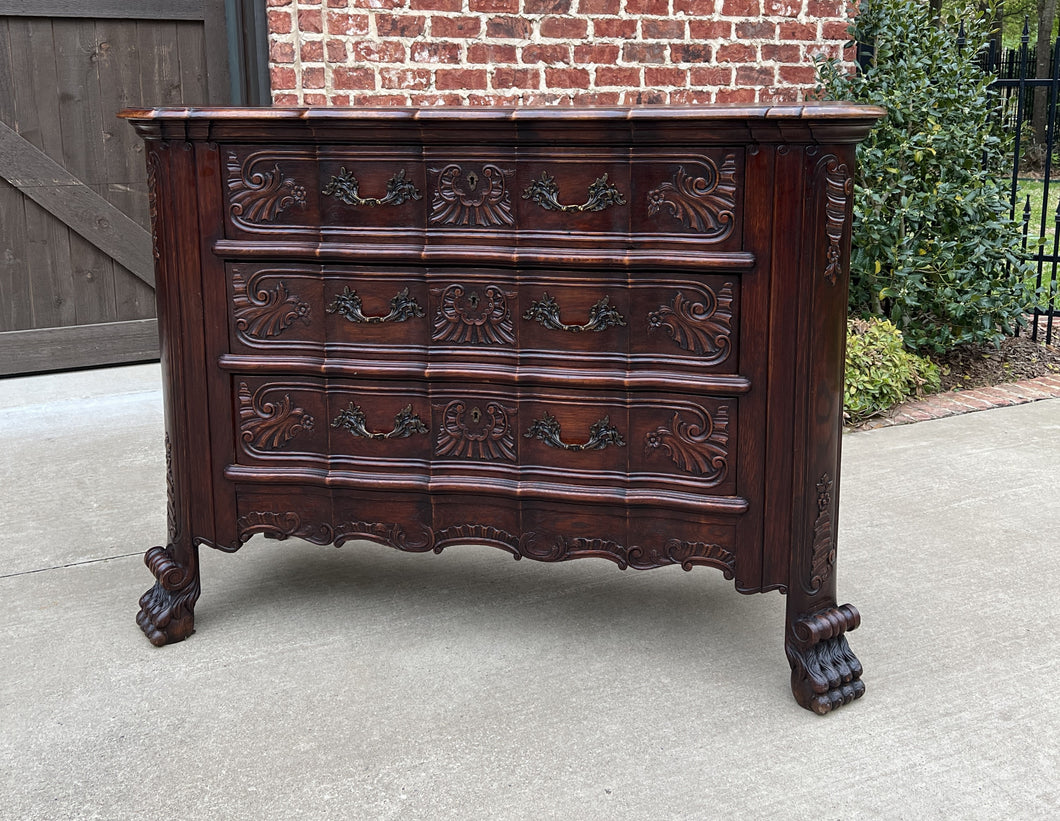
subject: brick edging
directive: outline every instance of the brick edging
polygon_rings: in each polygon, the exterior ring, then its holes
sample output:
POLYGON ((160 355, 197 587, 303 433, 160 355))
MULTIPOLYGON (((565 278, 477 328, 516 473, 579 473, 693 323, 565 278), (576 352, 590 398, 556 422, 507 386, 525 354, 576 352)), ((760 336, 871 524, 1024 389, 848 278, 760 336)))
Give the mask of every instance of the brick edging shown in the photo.
POLYGON ((896 406, 885 415, 871 419, 859 425, 846 429, 850 431, 862 431, 947 417, 976 411, 1022 404, 1052 398, 1060 398, 1060 375, 1050 375, 1001 385, 936 394, 896 406))

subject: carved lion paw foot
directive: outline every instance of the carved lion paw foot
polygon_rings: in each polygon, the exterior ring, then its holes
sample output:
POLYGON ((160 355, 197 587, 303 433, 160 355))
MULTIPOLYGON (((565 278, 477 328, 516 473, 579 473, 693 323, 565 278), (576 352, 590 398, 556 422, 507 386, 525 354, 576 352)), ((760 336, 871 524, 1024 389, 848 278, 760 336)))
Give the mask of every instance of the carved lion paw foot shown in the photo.
POLYGON ((197 574, 189 571, 174 560, 167 549, 155 546, 145 554, 145 562, 159 581, 139 599, 140 609, 136 621, 153 645, 159 646, 180 641, 188 637, 194 630, 194 606, 200 592, 197 574))
POLYGON ((823 715, 862 696, 866 685, 861 681, 862 665, 851 650, 844 634, 860 625, 860 615, 852 605, 847 604, 840 607, 828 608, 794 622, 786 649, 792 668, 791 686, 796 699, 801 706, 823 715))

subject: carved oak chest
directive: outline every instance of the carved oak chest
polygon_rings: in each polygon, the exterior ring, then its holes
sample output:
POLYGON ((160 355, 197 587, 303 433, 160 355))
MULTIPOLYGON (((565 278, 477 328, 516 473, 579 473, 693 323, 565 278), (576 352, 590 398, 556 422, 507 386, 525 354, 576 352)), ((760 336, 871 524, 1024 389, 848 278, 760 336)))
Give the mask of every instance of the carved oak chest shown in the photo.
POLYGON ((197 546, 235 551, 254 534, 328 544, 363 539, 421 553, 473 542, 545 562, 598 556, 625 568, 713 566, 745 593, 778 590, 788 595, 785 641, 797 702, 822 713, 862 695, 861 669, 844 636, 860 622, 855 608, 837 603, 834 578, 851 187, 855 145, 883 112, 878 109, 822 105, 788 107, 501 110, 167 109, 124 112, 146 141, 165 390, 169 541, 145 555, 158 583, 141 599, 140 626, 158 646, 190 635, 199 588, 197 546))

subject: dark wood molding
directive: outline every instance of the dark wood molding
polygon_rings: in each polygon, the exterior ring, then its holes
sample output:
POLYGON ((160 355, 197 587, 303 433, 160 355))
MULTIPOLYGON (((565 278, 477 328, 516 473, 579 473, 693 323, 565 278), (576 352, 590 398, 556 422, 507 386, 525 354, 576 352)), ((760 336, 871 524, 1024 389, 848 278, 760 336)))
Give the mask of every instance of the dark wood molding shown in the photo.
POLYGON ((78 179, 4 123, 0 122, 0 176, 147 284, 154 287, 154 264, 149 233, 125 214, 94 192, 78 179))
POLYGON ((159 357, 157 319, 143 319, 109 323, 6 332, 0 333, 0 375, 22 374, 155 360, 159 357))
POLYGON ((179 20, 204 20, 204 0, 128 0, 0 0, 0 15, 22 17, 56 17, 179 20))

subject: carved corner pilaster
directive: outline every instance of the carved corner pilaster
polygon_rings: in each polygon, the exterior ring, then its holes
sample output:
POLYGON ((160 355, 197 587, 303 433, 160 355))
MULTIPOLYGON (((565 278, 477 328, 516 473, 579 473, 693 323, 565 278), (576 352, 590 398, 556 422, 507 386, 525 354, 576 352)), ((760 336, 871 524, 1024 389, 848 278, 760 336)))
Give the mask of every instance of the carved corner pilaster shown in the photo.
POLYGON ((860 625, 860 615, 855 607, 849 604, 836 607, 828 607, 792 620, 788 627, 785 643, 785 650, 792 669, 791 688, 796 700, 802 707, 823 715, 862 696, 866 687, 861 680, 862 666, 850 648, 845 635, 860 625))
POLYGON ((139 599, 140 610, 137 616, 137 623, 154 646, 160 646, 181 641, 189 636, 194 630, 194 606, 201 592, 197 566, 184 566, 176 560, 168 547, 155 546, 148 550, 143 561, 158 581, 139 599))

